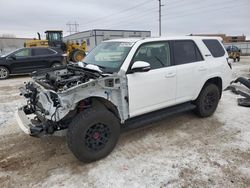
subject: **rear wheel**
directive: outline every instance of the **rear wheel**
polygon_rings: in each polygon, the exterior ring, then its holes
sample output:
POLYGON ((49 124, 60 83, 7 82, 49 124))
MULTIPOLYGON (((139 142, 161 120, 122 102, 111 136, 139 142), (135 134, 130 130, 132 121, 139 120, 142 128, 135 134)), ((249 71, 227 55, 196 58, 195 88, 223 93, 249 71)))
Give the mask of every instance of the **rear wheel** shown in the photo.
POLYGON ((195 111, 197 115, 198 115, 201 117, 207 117, 212 115, 215 111, 218 105, 218 104, 220 97, 220 92, 218 87, 214 84, 209 84, 205 85, 196 101, 195 100, 196 107, 195 111))
POLYGON ((7 79, 9 77, 9 73, 10 73, 8 69, 9 68, 3 67, 5 66, 0 66, 0 80, 5 79, 7 79))
POLYGON ((118 120, 113 113, 105 109, 101 108, 92 107, 82 112, 77 115, 69 126, 68 130, 67 139, 68 145, 70 149, 73 153, 80 161, 85 162, 90 162, 98 160, 105 157, 112 151, 116 144, 118 140, 120 132, 120 124, 118 120))

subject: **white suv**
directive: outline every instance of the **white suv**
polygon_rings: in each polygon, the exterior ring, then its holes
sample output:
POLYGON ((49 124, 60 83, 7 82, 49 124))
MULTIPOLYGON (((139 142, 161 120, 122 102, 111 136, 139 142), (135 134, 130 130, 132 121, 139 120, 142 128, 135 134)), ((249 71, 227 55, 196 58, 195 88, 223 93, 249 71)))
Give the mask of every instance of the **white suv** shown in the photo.
POLYGON ((20 108, 17 112, 17 119, 21 128, 27 133, 33 136, 40 136, 50 134, 56 135, 66 131, 69 148, 79 160, 88 162, 97 160, 106 156, 113 150, 119 137, 120 128, 131 126, 140 126, 166 117, 174 113, 193 109, 200 117, 209 117, 215 112, 223 90, 228 86, 231 80, 231 66, 227 61, 228 56, 219 38, 205 37, 171 37, 165 38, 123 39, 107 41, 103 42, 89 53, 82 63, 69 65, 41 71, 33 73, 33 81, 28 83, 21 91, 28 101, 27 105, 20 108), (27 117, 31 115, 36 116, 32 119, 27 117))

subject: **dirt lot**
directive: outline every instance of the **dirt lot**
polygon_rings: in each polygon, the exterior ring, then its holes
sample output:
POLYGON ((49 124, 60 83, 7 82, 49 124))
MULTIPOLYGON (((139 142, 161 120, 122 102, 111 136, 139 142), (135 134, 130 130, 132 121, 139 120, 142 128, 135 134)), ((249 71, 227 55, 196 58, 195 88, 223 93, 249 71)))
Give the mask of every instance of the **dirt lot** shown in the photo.
MULTIPOLYGON (((236 102, 237 96, 225 91, 218 108, 214 116, 206 119, 201 119, 189 112, 175 116, 154 124, 148 127, 130 131, 123 134, 115 150, 106 158, 100 161, 89 164, 80 163, 69 151, 64 137, 48 137, 40 139, 25 135, 18 127, 14 117, 15 108, 25 101, 18 94, 18 87, 29 78, 21 76, 0 82, 0 187, 125 187, 250 187, 250 108, 239 107, 236 102)), ((250 58, 242 58, 242 62, 234 64, 234 75, 250 76, 250 58)))

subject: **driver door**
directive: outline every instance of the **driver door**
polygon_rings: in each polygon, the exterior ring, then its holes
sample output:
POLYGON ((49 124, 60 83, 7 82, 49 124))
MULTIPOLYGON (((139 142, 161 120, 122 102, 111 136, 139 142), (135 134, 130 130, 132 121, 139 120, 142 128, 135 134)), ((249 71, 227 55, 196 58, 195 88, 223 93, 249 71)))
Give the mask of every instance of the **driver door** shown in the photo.
POLYGON ((29 48, 24 48, 20 50, 11 55, 12 58, 8 58, 8 61, 11 67, 12 73, 27 73, 31 72, 33 66, 31 55, 31 49, 29 48))
POLYGON ((132 64, 137 61, 144 61, 150 64, 151 68, 148 72, 138 72, 128 73, 131 71, 128 71, 127 78, 128 82, 129 108, 129 113, 130 117, 133 117, 170 106, 175 103, 176 91, 176 67, 171 65, 170 47, 168 42, 161 41, 159 42, 147 43, 140 46, 135 56, 132 61, 132 64))

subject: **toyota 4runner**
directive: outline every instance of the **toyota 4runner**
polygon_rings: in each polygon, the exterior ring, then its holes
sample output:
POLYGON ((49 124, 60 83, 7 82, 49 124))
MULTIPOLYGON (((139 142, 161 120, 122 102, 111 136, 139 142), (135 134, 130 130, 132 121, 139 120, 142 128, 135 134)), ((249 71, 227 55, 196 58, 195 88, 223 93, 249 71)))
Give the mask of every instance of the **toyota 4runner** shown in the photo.
POLYGON ((55 68, 34 72, 32 76, 33 80, 27 83, 21 90, 21 94, 27 99, 27 105, 19 108, 16 114, 18 123, 24 132, 32 136, 55 135, 66 133, 69 148, 80 161, 90 162, 100 159, 108 155, 114 148, 118 140, 121 128, 129 126, 141 126, 164 118, 175 113, 193 109, 201 117, 209 117, 215 112, 223 90, 231 83, 231 64, 227 62, 228 56, 218 37, 171 37, 166 38, 123 39, 104 41, 89 53, 83 62, 55 68))

